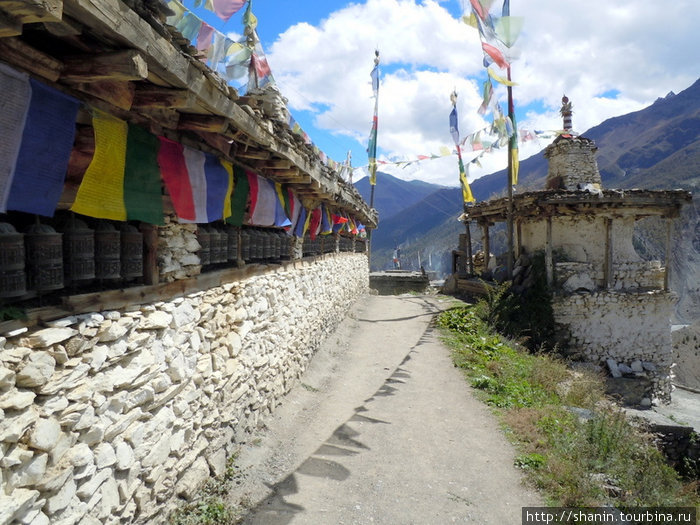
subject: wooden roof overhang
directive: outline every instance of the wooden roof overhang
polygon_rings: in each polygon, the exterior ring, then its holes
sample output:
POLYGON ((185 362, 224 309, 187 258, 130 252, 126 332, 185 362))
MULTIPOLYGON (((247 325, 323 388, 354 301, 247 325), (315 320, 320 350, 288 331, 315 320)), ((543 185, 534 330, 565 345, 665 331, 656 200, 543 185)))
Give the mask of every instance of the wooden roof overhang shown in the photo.
MULTIPOLYGON (((674 218, 678 216, 683 205, 692 200, 692 193, 684 190, 604 190, 599 194, 583 191, 544 190, 513 195, 513 219, 525 221, 540 219, 549 216, 583 216, 630 217, 640 218, 651 216, 674 218)), ((478 203, 468 209, 468 218, 483 224, 490 224, 507 221, 509 204, 507 198, 500 198, 490 201, 478 203)))
MULTIPOLYGON (((199 60, 198 53, 179 33, 164 23, 168 9, 158 0, 4 0, 0 5, 0 60, 5 62, 95 107, 132 123, 144 126, 151 132, 218 155, 275 181, 290 185, 308 207, 324 201, 354 215, 371 229, 377 226, 378 216, 363 200, 356 189, 323 163, 309 146, 285 124, 270 118, 259 108, 255 97, 239 97, 237 92, 199 60)), ((78 133, 61 206, 68 208, 92 155, 90 128, 78 133)), ((89 124, 89 115, 83 114, 78 123, 89 124)))

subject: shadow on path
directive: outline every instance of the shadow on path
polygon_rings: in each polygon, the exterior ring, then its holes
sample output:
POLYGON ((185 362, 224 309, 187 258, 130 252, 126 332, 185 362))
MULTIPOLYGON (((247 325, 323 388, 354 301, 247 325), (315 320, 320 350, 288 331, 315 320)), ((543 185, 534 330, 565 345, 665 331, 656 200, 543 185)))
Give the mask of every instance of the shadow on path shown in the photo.
MULTIPOLYGON (((304 511, 305 507, 288 502, 286 498, 299 492, 298 476, 303 475, 324 478, 330 480, 345 481, 352 473, 338 461, 318 456, 329 456, 338 459, 359 454, 370 449, 361 440, 360 432, 351 427, 351 423, 356 422, 375 424, 391 424, 390 422, 370 417, 366 414, 371 410, 365 406, 377 397, 393 396, 401 386, 411 378, 410 372, 401 367, 411 360, 411 354, 427 341, 435 323, 431 322, 416 343, 379 389, 360 406, 356 408, 352 416, 336 428, 329 438, 293 472, 274 485, 265 484, 272 492, 269 496, 260 502, 247 513, 243 523, 250 525, 287 525, 294 519, 295 515, 304 511)), ((439 310, 423 300, 421 305, 426 313, 399 319, 377 320, 366 320, 370 322, 382 322, 412 319, 425 316, 434 316, 439 310)))

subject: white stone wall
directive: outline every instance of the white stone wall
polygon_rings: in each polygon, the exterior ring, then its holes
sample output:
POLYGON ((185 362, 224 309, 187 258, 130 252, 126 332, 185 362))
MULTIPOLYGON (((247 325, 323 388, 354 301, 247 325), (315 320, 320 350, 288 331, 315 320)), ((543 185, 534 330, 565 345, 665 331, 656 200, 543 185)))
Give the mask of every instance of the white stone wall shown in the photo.
POLYGON ((570 345, 581 351, 587 361, 604 364, 609 357, 620 363, 630 364, 637 360, 653 364, 656 369, 653 380, 659 393, 670 393, 670 370, 672 359, 670 316, 675 295, 669 292, 652 291, 643 293, 596 292, 553 297, 553 306, 555 321, 568 336, 570 345))
POLYGON ((177 299, 118 311, 100 312, 59 320, 44 328, 0 340, 0 525, 12 523, 33 524, 163 523, 179 497, 190 498, 206 477, 223 474, 227 455, 233 451, 235 436, 256 427, 290 388, 324 338, 342 320, 353 301, 368 290, 368 264, 366 254, 329 255, 314 261, 288 264, 263 275, 177 299))

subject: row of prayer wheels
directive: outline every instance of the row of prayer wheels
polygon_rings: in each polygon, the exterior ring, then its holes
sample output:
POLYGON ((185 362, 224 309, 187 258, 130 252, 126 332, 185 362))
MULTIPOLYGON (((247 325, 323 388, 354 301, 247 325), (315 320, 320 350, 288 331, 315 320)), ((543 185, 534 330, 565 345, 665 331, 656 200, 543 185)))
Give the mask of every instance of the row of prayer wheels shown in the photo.
POLYGON ((291 259, 291 237, 282 230, 275 229, 227 227, 223 228, 205 225, 198 228, 197 239, 201 247, 198 253, 202 266, 210 266, 242 260, 246 262, 277 262, 291 259))
POLYGON ((119 230, 110 222, 100 221, 95 229, 89 228, 83 221, 73 218, 58 230, 46 224, 34 224, 23 233, 19 233, 10 223, 0 223, 0 298, 19 297, 30 291, 47 292, 58 290, 73 284, 84 284, 94 280, 130 280, 143 276, 143 235, 132 225, 122 224, 119 230))

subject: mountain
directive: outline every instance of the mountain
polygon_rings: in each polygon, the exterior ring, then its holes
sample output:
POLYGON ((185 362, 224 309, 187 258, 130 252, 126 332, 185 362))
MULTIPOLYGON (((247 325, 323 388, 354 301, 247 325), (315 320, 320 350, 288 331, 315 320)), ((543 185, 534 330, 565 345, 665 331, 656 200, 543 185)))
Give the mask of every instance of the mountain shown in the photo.
MULTIPOLYGON (((677 95, 672 93, 639 111, 609 119, 582 134, 595 141, 598 147, 597 157, 604 188, 681 188, 696 192, 700 186, 700 79, 691 86, 677 95)), ((376 189, 375 205, 379 206, 382 198, 387 198, 387 212, 380 211, 380 223, 372 238, 372 269, 390 268, 393 248, 400 245, 403 267, 418 269, 418 259, 426 269, 448 274, 451 269, 451 252, 457 245, 457 234, 465 231, 456 219, 462 213, 461 192, 458 188, 440 188, 426 183, 406 182, 382 173, 376 189), (426 192, 420 199, 417 187, 426 192), (400 194, 412 196, 404 201, 400 194), (384 179, 388 187, 382 186, 384 179)), ((520 163, 520 179, 517 192, 543 189, 548 167, 547 159, 540 153, 520 163)), ((503 170, 476 180, 470 186, 478 201, 505 194, 507 177, 503 170)), ((679 225, 680 237, 700 242, 700 233, 694 231, 698 214, 691 206, 679 225)), ((641 232, 638 244, 648 246, 646 256, 664 260, 663 253, 641 232)), ((364 197, 368 200, 369 188, 367 178, 356 185, 364 197), (367 190, 359 188, 363 182, 367 190)), ((481 234, 473 227, 472 234, 476 250, 481 234)), ((495 231, 493 242, 494 252, 498 252, 499 232, 495 231)), ((678 253, 692 254, 693 246, 679 249, 678 253)), ((684 274, 683 268, 677 274, 684 274)))
MULTIPOLYGON (((389 218, 423 199, 432 193, 444 187, 418 180, 405 181, 379 171, 377 171, 377 183, 375 190, 374 208, 378 210, 381 221, 389 218)), ((370 202, 371 187, 369 183, 369 178, 365 177, 354 185, 366 202, 370 202)))

